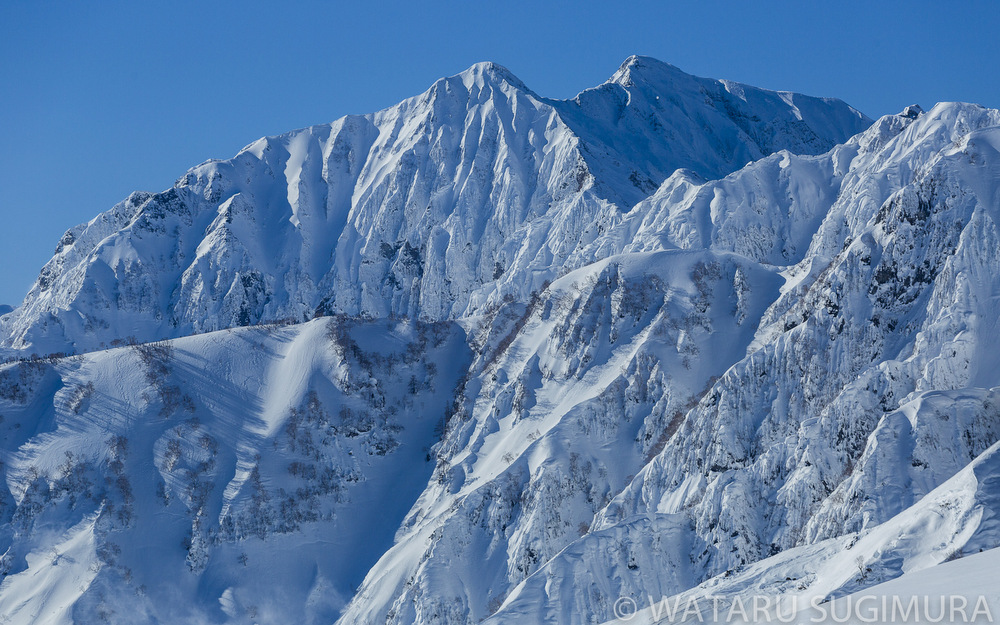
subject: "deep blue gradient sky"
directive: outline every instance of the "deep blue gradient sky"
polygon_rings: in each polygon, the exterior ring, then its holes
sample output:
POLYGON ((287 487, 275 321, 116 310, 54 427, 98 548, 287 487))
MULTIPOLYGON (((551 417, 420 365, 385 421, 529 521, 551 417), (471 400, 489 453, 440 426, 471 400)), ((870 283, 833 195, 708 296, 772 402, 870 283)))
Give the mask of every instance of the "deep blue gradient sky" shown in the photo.
POLYGON ((655 56, 690 73, 814 95, 840 97, 874 118, 916 102, 927 108, 938 100, 965 100, 999 108, 1000 12, 994 0, 878 2, 837 1, 681 2, 634 0, 626 3, 589 1, 421 2, 206 2, 44 2, 0 0, 0 224, 0 303, 18 304, 66 229, 107 209, 134 190, 163 191, 189 167, 211 158, 227 158, 258 137, 382 108, 423 91, 435 80, 487 59, 503 64, 539 94, 567 98, 606 79, 632 53, 655 56))

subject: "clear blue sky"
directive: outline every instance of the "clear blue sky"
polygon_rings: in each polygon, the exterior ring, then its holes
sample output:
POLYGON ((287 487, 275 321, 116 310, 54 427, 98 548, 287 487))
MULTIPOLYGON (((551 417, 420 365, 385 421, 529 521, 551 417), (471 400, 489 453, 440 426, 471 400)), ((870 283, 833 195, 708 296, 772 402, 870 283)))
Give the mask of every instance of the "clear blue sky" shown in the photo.
POLYGON ((539 94, 566 98, 604 81, 630 53, 651 55, 697 75, 731 79, 764 87, 841 98, 873 117, 894 112, 915 101, 926 108, 938 100, 965 100, 1000 108, 1000 10, 995 0, 882 2, 714 1, 555 2, 511 0, 500 2, 324 2, 270 1, 75 2, 0 0, 0 219, 0 303, 18 304, 65 230, 111 207, 133 190, 163 191, 189 167, 209 158, 227 158, 258 137, 382 108, 426 89, 438 77, 454 74, 483 59, 502 63, 539 94))

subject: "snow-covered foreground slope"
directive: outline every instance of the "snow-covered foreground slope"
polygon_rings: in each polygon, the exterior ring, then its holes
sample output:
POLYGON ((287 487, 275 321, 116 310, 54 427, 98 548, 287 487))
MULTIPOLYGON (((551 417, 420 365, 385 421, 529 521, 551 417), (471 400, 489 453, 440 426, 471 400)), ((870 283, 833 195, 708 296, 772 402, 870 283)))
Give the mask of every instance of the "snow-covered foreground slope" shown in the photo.
POLYGON ((267 326, 118 349, 68 359, 8 365, 0 369, 0 412, 3 416, 5 499, 1 502, 4 582, 0 586, 0 613, 6 623, 193 622, 331 623, 368 569, 392 543, 396 529, 433 470, 428 454, 447 411, 462 364, 468 360, 463 333, 452 324, 360 322, 328 318, 297 326, 267 326))
POLYGON ((696 78, 654 59, 631 57, 607 83, 566 102, 539 97, 504 68, 487 62, 435 83, 427 92, 382 111, 258 140, 230 160, 206 162, 183 175, 173 188, 159 194, 136 193, 109 211, 67 232, 20 308, 0 320, 0 345, 37 353, 90 351, 134 335, 140 342, 287 318, 299 321, 334 312, 381 317, 393 314, 440 320, 472 314, 510 294, 522 302, 545 281, 580 265, 570 258, 578 247, 593 241, 680 166, 712 179, 781 148, 806 153, 821 153, 872 123, 843 102, 761 90, 735 83, 696 78))
POLYGON ((1000 545, 996 513, 1000 384, 1000 111, 962 103, 910 109, 871 124, 840 103, 695 78, 649 59, 633 58, 606 84, 567 102, 542 99, 497 65, 479 65, 390 110, 258 141, 232 160, 196 167, 167 193, 133 197, 67 236, 24 303, 1 320, 10 350, 102 349, 82 356, 8 364, 0 368, 4 490, 0 534, 4 547, 0 613, 10 619, 252 623, 312 622, 420 624, 612 622, 623 597, 651 621, 660 598, 839 597, 1000 545), (108 350, 117 343, 251 324, 278 316, 290 324, 239 328, 108 350))
MULTIPOLYGON (((996 591, 995 575, 1000 569, 1000 543, 997 532, 1000 515, 1000 444, 994 446, 910 508, 877 527, 787 551, 752 564, 739 573, 717 577, 676 596, 628 597, 613 623, 699 622, 718 623, 765 622, 763 618, 753 619, 753 606, 770 601, 770 621, 777 622, 780 614, 785 622, 969 622, 962 618, 948 618, 951 607, 963 605, 951 597, 965 597, 964 612, 970 619, 980 600, 987 605, 974 622, 994 622, 1000 614, 1000 593, 996 591), (898 597, 903 608, 909 605, 912 597, 919 597, 917 607, 910 610, 911 618, 891 618, 894 607, 901 616, 900 607, 880 601, 882 597, 898 597), (632 606, 645 604, 649 607, 632 613, 632 606), (880 614, 877 618, 865 620, 874 610, 880 614), (947 609, 941 619, 942 596, 947 609), (682 618, 686 610, 693 612, 682 618)), ((526 622, 531 615, 522 615, 509 622, 526 622)), ((587 622, 567 615, 561 622, 587 622)))

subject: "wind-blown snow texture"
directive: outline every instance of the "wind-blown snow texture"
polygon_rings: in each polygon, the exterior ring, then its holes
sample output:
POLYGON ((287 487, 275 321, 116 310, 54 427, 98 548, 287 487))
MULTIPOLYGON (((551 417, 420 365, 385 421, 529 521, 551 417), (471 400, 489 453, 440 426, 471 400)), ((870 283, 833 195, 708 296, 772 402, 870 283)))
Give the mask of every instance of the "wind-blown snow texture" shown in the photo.
POLYGON ((708 595, 736 597, 758 592, 836 597, 999 544, 997 447, 1000 436, 1000 231, 1000 111, 959 103, 916 108, 872 122, 843 103, 689 76, 659 61, 633 56, 608 82, 567 102, 542 98, 496 64, 479 64, 390 109, 256 141, 233 159, 198 165, 163 194, 140 193, 66 234, 21 306, 0 318, 2 346, 12 355, 76 351, 83 355, 25 360, 0 367, 4 489, 0 505, 0 612, 9 622, 432 623, 597 623, 613 621, 615 599, 708 595))

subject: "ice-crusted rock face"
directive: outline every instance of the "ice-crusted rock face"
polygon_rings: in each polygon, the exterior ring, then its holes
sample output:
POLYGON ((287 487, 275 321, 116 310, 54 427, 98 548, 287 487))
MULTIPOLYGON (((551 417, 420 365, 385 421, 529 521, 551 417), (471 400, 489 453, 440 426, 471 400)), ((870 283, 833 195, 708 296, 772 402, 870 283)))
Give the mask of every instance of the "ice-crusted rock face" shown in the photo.
POLYGON ((480 64, 391 109, 254 142, 233 159, 197 166, 164 194, 138 194, 67 234, 23 305, 0 318, 7 350, 98 350, 81 356, 29 359, 0 366, 1 470, 7 488, 0 490, 0 612, 12 622, 150 622, 463 624, 612 622, 617 597, 636 599, 640 622, 654 622, 649 597, 839 596, 1000 543, 997 492, 1000 427, 1000 230, 1000 111, 966 104, 914 107, 871 123, 842 103, 693 77, 652 59, 633 57, 605 84, 564 102, 542 98, 496 64, 480 64), (199 335, 146 344, 147 339, 229 328, 199 335))
POLYGON ((596 239, 680 166, 716 178, 778 149, 818 154, 868 126, 870 120, 840 101, 818 99, 694 77, 653 59, 633 57, 605 84, 566 102, 539 97, 503 67, 487 62, 435 83, 427 92, 383 111, 259 140, 228 161, 208 161, 183 175, 173 188, 159 194, 136 193, 106 213, 67 232, 22 305, 2 323, 2 345, 39 353, 92 350, 132 336, 141 341, 289 318, 298 321, 336 312, 380 318, 392 315, 429 319, 460 318, 510 295, 522 302, 545 281, 577 266, 575 251, 596 239))

